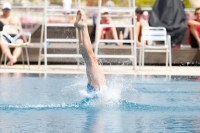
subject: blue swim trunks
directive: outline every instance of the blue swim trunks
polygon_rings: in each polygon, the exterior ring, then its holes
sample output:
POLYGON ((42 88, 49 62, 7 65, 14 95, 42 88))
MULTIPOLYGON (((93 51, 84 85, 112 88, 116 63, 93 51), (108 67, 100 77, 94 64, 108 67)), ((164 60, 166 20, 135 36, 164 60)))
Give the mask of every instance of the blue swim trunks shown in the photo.
MULTIPOLYGON (((11 40, 4 35, 3 35, 8 43, 11 43, 11 40)), ((10 35, 13 39, 16 35, 17 34, 10 34, 10 35)), ((20 36, 16 39, 22 39, 22 36, 20 36)))
POLYGON ((96 89, 90 84, 88 84, 87 87, 87 92, 90 93, 94 91, 96 91, 96 89))

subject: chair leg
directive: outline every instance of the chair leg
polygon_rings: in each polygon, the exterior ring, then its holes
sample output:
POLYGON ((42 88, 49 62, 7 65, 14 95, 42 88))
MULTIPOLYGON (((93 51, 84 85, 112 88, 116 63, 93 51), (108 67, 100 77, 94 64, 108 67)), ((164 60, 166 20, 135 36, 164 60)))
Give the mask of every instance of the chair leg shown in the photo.
POLYGON ((44 45, 44 60, 45 70, 47 70, 47 45, 44 45))
MULTIPOLYGON (((6 66, 7 59, 7 55, 5 53, 4 55, 4 66, 6 66)), ((7 48, 9 48, 8 45, 7 48)), ((2 52, 2 54, 3 54, 3 53, 2 52)), ((2 57, 3 59, 3 56, 2 57)))
POLYGON ((168 35, 167 39, 168 41, 168 46, 169 46, 168 50, 169 54, 168 52, 169 56, 169 62, 170 70, 171 72, 172 62, 172 58, 171 45, 171 36, 168 35))
POLYGON ((27 46, 25 46, 26 55, 27 59, 27 63, 30 71, 30 66, 29 57, 28 53, 27 46))
POLYGON ((144 51, 145 53, 144 48, 145 43, 144 45, 144 40, 142 40, 142 45, 141 43, 142 47, 142 71, 144 68, 144 51))
POLYGON ((22 57, 23 69, 25 69, 24 62, 24 56, 23 47, 22 50, 22 54, 21 55, 22 57))
POLYGON ((42 47, 41 45, 39 51, 38 64, 38 68, 40 68, 41 62, 41 57, 42 51, 42 47))
POLYGON ((172 64, 172 60, 171 49, 169 49, 168 53, 169 51, 169 62, 170 70, 171 72, 172 64))
POLYGON ((166 49, 166 69, 168 66, 168 49, 166 49))
POLYGON ((2 64, 4 54, 2 53, 4 52, 2 52, 0 64, 0 69, 2 64))
POLYGON ((142 56, 142 47, 140 47, 139 52, 140 50, 139 55, 139 69, 141 69, 141 62, 142 58, 141 60, 142 56))
POLYGON ((4 67, 6 64, 7 60, 7 56, 5 54, 4 61, 4 67))

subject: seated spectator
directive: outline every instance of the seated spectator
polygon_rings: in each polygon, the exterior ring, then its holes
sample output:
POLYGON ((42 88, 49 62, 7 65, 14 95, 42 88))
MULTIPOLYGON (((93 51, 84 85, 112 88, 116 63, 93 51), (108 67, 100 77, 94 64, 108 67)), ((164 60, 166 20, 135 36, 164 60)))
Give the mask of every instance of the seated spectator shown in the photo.
POLYGON ((192 48, 199 48, 200 50, 200 8, 196 8, 194 13, 195 17, 193 20, 190 16, 188 19, 189 31, 189 36, 188 40, 189 38, 189 43, 190 43, 192 48))
MULTIPOLYGON (((117 32, 115 27, 103 27, 99 30, 101 31, 100 35, 100 39, 111 39, 118 40, 118 37, 117 32)), ((100 22, 102 24, 112 24, 112 19, 107 16, 109 13, 108 14, 108 9, 104 7, 102 10, 102 18, 100 22)), ((121 46, 123 44, 121 43, 116 42, 117 45, 121 46)), ((107 42, 106 44, 108 44, 107 42)))
MULTIPOLYGON (((63 15, 65 16, 58 16, 53 14, 58 12, 57 11, 53 11, 51 12, 52 14, 49 18, 48 22, 51 23, 74 23, 75 19, 76 18, 72 15, 70 14, 72 13, 71 8, 72 4, 72 0, 62 0, 61 5, 63 9, 63 15)), ((50 3, 52 3, 51 0, 50 3)))
POLYGON ((75 19, 76 18, 72 15, 73 16, 70 16, 71 12, 72 0, 62 0, 62 4, 64 11, 65 16, 67 20, 66 21, 70 23, 74 23, 75 19))
MULTIPOLYGON (((5 25, 14 25, 21 26, 21 24, 20 19, 17 18, 13 16, 12 17, 10 12, 11 8, 11 5, 8 3, 4 3, 2 7, 2 11, 3 13, 0 17, 0 22, 2 26, 1 25, 0 30, 2 30, 1 26, 2 27, 5 25)), ((22 51, 22 49, 23 48, 19 47, 14 48, 14 50, 12 54, 10 50, 6 45, 5 45, 2 43, 0 43, 0 47, 2 51, 9 58, 9 62, 6 64, 11 65, 12 65, 17 62, 17 59, 20 55, 22 51)), ((9 33, 11 37, 17 36, 15 35, 18 34, 18 30, 10 29, 9 29, 8 33, 9 33)), ((19 37, 15 43, 20 44, 18 43, 23 43, 23 41, 26 42, 26 40, 25 36, 20 36, 22 37, 19 37)), ((6 37, 5 36, 3 41, 10 43, 9 42, 11 41, 6 37)))
POLYGON ((146 10, 144 13, 140 7, 137 7, 135 11, 136 15, 136 34, 135 38, 136 36, 136 41, 137 45, 141 45, 141 41, 140 43, 141 39, 141 36, 142 28, 146 26, 149 26, 148 21, 148 13, 146 10))
MULTIPOLYGON (((149 26, 148 21, 148 12, 146 11, 143 12, 141 8, 139 7, 137 7, 135 11, 136 15, 135 19, 136 25, 136 33, 135 38, 136 44, 140 46, 141 44, 140 39, 141 41, 141 32, 143 27, 148 26, 149 26)), ((130 30, 132 29, 128 28, 125 28, 125 32, 123 38, 124 39, 130 39, 130 30)), ((120 39, 122 39, 121 37, 120 39)))

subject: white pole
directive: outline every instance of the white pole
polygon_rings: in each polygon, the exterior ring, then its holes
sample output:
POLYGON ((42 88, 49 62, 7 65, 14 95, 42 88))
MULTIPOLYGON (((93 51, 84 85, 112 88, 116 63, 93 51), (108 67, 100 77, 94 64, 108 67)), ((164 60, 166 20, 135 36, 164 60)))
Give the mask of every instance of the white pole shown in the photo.
MULTIPOLYGON (((80 58, 77 58, 78 68, 79 70, 80 68, 80 58)), ((79 43, 77 41, 77 54, 79 54, 79 43)), ((76 36, 78 40, 79 39, 78 35, 78 31, 75 27, 76 32, 76 36)), ((80 10, 80 0, 78 0, 78 7, 80 10)))
POLYGON ((44 12, 45 17, 43 18, 45 18, 44 22, 45 20, 44 25, 45 23, 45 27, 44 34, 45 32, 44 41, 44 57, 45 71, 47 68, 47 40, 46 42, 47 38, 47 0, 45 0, 45 6, 44 4, 45 8, 45 14, 44 12))
POLYGON ((81 5, 80 2, 81 4, 80 0, 78 0, 78 7, 80 10, 81 7, 81 5))
POLYGON ((78 6, 77 1, 78 0, 75 0, 75 7, 77 7, 78 6))
POLYGON ((128 0, 129 8, 131 8, 131 2, 132 1, 128 0))
POLYGON ((95 55, 99 54, 98 53, 98 49, 99 41, 100 37, 99 39, 100 35, 100 31, 98 30, 100 30, 100 26, 101 12, 101 8, 102 0, 98 0, 98 14, 96 20, 97 18, 96 25, 96 30, 95 43, 95 55))
MULTIPOLYGON (((38 62, 38 68, 40 68, 41 63, 41 59, 42 47, 43 42, 44 28, 45 23, 44 25, 45 21, 44 23, 45 20, 44 17, 46 16, 43 16, 43 22, 41 28, 40 44, 39 55, 38 62)), ((44 14, 43 13, 43 15, 44 15, 44 14)))
MULTIPOLYGON (((136 26, 135 13, 135 0, 131 1, 133 2, 133 23, 135 27, 134 28, 134 37, 133 35, 134 40, 137 40, 136 39, 136 26)), ((135 54, 134 63, 134 68, 136 71, 137 59, 137 48, 136 50, 137 46, 136 41, 135 41, 134 46, 134 56, 135 54)))

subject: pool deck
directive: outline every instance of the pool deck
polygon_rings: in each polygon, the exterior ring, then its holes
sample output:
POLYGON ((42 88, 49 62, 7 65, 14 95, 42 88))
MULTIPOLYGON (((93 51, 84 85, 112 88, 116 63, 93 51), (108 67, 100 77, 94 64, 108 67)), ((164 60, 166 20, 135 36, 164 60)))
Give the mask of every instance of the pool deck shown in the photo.
MULTIPOLYGON (((104 65, 100 67, 102 68, 104 73, 107 74, 119 74, 134 75, 170 75, 195 76, 200 76, 200 67, 198 66, 173 66, 171 70, 170 70, 164 66, 146 66, 145 65, 144 70, 140 70, 138 65, 136 69, 137 70, 133 70, 133 66, 128 66, 108 65, 104 65)), ((27 65, 25 65, 25 69, 24 70, 22 65, 16 65, 12 66, 1 66, 0 73, 44 73, 63 74, 85 74, 85 67, 84 65, 80 65, 79 69, 77 65, 48 65, 46 70, 43 64, 38 69, 38 65, 30 65, 30 70, 29 70, 27 65)))

